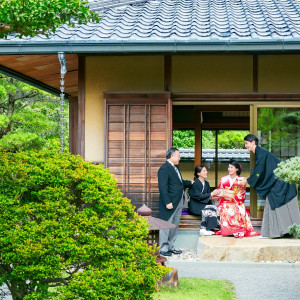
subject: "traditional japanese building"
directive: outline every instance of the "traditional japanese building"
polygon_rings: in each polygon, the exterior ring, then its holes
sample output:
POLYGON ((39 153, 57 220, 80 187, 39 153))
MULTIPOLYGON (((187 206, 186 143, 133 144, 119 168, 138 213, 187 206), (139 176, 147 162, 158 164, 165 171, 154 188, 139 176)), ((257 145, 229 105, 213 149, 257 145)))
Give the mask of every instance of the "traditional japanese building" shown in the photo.
MULTIPOLYGON (((192 129, 195 133, 195 145, 193 162, 190 166, 190 175, 192 180, 193 165, 202 162, 202 130, 247 130, 262 137, 265 146, 283 159, 297 155, 300 148, 299 139, 300 75, 300 0, 141 0, 137 1, 123 0, 100 1, 89 1, 92 9, 98 12, 102 18, 99 24, 76 25, 74 29, 64 26, 48 38, 42 35, 21 39, 11 36, 6 40, 0 40, 0 72, 12 76, 56 94, 60 94, 60 64, 57 56, 58 52, 65 52, 67 71, 65 78, 65 89, 70 105, 70 152, 81 155, 88 161, 105 164, 119 180, 120 187, 138 208, 145 202, 153 211, 153 216, 157 214, 158 201, 157 170, 165 160, 165 152, 172 144, 172 130, 177 129, 192 129)), ((251 191, 251 216, 257 216, 257 203, 255 191, 251 191)), ((218 177, 218 159, 211 162, 213 173, 218 177)))

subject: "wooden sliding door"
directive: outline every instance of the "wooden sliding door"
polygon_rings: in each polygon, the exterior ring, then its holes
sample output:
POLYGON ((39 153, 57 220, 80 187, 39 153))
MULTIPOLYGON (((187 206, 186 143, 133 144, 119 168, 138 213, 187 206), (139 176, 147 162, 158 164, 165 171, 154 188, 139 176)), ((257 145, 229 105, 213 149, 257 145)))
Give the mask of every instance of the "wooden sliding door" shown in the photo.
POLYGON ((128 197, 137 208, 145 204, 153 210, 152 216, 157 216, 158 212, 158 194, 157 172, 159 168, 165 161, 165 154, 171 143, 171 109, 169 93, 151 94, 129 94, 105 93, 106 105, 106 165, 118 180, 118 184, 124 196, 128 197))

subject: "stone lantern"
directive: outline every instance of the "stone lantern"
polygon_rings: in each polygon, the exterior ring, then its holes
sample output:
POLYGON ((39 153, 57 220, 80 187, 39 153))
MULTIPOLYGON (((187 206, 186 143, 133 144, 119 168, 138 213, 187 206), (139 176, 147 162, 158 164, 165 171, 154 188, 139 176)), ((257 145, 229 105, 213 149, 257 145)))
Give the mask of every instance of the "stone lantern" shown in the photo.
POLYGON ((137 209, 137 213, 141 215, 143 218, 147 219, 147 223, 149 224, 149 234, 147 239, 147 243, 150 245, 154 245, 155 244, 159 245, 159 230, 175 228, 176 227, 175 225, 171 223, 158 218, 153 217, 151 216, 152 210, 144 204, 144 205, 137 209))
MULTIPOLYGON (((149 226, 149 233, 147 239, 148 245, 159 245, 159 230, 166 229, 171 229, 176 227, 175 225, 169 222, 151 216, 152 210, 144 204, 144 205, 137 209, 137 213, 141 215, 142 217, 146 219, 149 226)), ((178 272, 176 268, 171 268, 171 271, 162 278, 158 284, 161 285, 167 285, 177 287, 178 283, 178 272)), ((159 263, 165 266, 165 262, 167 259, 156 252, 156 263, 159 263)))

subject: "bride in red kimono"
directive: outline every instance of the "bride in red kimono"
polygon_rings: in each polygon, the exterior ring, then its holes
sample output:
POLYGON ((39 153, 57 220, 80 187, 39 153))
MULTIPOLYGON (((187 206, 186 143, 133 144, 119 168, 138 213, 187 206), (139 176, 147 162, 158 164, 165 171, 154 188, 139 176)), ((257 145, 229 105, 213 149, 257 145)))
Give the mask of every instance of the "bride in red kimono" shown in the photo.
POLYGON ((233 235, 237 238, 256 236, 261 234, 254 230, 249 217, 247 213, 244 205, 246 190, 246 186, 240 184, 241 179, 240 175, 242 170, 240 163, 236 161, 232 161, 228 166, 228 175, 221 178, 218 188, 220 191, 218 198, 220 202, 218 206, 220 213, 221 230, 215 234, 221 234, 222 236, 233 235))

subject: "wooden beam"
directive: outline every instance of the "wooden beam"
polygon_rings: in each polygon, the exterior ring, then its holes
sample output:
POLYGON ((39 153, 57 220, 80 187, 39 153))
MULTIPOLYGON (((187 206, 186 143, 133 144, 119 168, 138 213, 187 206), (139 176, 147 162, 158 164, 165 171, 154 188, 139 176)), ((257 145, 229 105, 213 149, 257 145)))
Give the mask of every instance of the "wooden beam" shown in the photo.
MULTIPOLYGON (((202 123, 202 129, 221 129, 219 130, 226 129, 235 129, 233 130, 240 129, 250 130, 249 123, 249 118, 236 118, 235 117, 234 122, 232 118, 230 120, 222 119, 221 119, 217 121, 213 119, 207 121, 202 123)), ((196 127, 196 122, 177 122, 173 124, 173 129, 176 130, 185 129, 189 129, 194 130, 196 127)))
POLYGON ((276 94, 260 93, 241 94, 237 93, 232 94, 226 93, 175 93, 171 96, 174 103, 181 101, 209 102, 213 104, 215 102, 219 102, 226 101, 226 103, 231 102, 231 103, 244 101, 246 103, 243 105, 253 104, 253 101, 263 101, 272 103, 275 101, 300 101, 300 93, 281 93, 276 94))
POLYGON ((85 157, 85 57, 83 56, 79 56, 78 69, 78 122, 78 154, 80 154, 84 159, 85 157))
POLYGON ((216 124, 212 123, 208 123, 206 124, 202 124, 202 129, 206 129, 206 130, 210 129, 229 130, 249 130, 249 123, 240 123, 234 124, 222 123, 216 124))
POLYGON ((135 93, 113 92, 104 92, 103 94, 105 99, 108 101, 108 104, 123 104, 125 100, 127 104, 138 104, 153 103, 153 101, 159 103, 160 103, 164 98, 167 103, 170 98, 170 93, 168 92, 146 93, 135 93))
MULTIPOLYGON (((249 105, 245 104, 247 105, 201 105, 201 110, 204 112, 223 112, 228 111, 232 112, 237 111, 242 112, 249 112, 249 105)), ((192 106, 182 106, 184 105, 176 106, 175 104, 175 107, 180 109, 183 108, 189 108, 192 106)))
POLYGON ((173 124, 173 130, 177 130, 188 129, 194 130, 195 128, 195 123, 193 122, 187 122, 189 123, 181 122, 180 123, 178 122, 174 123, 173 124))

